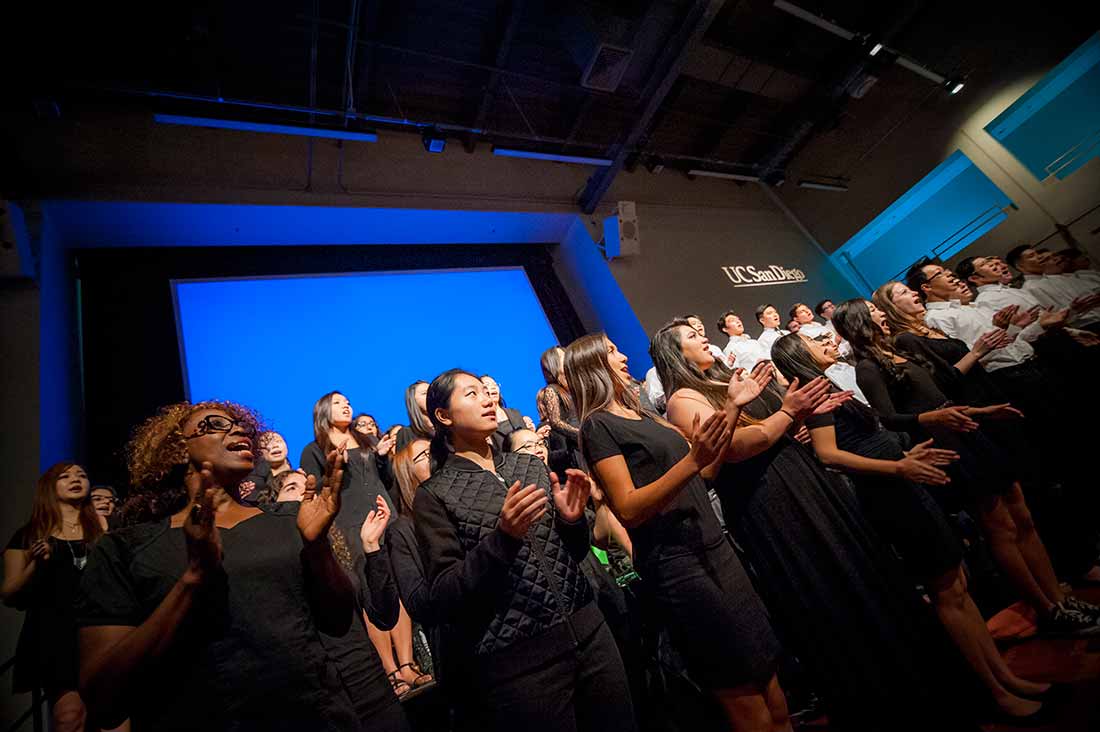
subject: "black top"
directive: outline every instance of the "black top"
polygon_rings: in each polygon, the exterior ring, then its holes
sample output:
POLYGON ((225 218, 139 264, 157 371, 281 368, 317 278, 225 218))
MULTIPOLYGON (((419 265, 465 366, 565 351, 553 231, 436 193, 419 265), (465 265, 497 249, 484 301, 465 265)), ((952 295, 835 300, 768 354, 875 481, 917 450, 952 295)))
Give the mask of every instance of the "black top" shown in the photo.
MULTIPOLYGON (((543 517, 532 525, 522 540, 513 538, 499 528, 499 517, 509 486, 517 480, 521 486, 536 484, 549 494, 549 472, 537 457, 509 452, 495 457, 495 474, 466 459, 451 455, 417 491, 414 504, 416 534, 429 580, 432 611, 452 626, 461 655, 480 664, 498 678, 516 676, 575 648, 578 639, 588 638, 602 621, 591 589, 578 565, 589 550, 587 522, 567 523, 560 518, 552 499, 543 517)), ((478 682, 492 683, 487 675, 478 682)))
POLYGON ((910 361, 896 365, 903 375, 900 381, 885 373, 878 363, 870 359, 861 359, 856 366, 857 382, 872 408, 877 412, 882 422, 887 428, 912 434, 923 434, 918 418, 921 413, 935 410, 945 406, 950 401, 937 384, 928 370, 910 361))
POLYGON ((894 342, 903 353, 915 353, 932 365, 931 373, 940 389, 955 402, 975 406, 982 406, 1008 401, 981 364, 976 362, 965 374, 953 366, 970 352, 970 348, 961 340, 949 337, 943 338, 923 337, 909 332, 898 334, 894 342))
MULTIPOLYGON (((358 539, 361 527, 369 512, 375 510, 377 497, 381 495, 389 506, 391 513, 391 522, 396 513, 395 506, 382 478, 377 452, 355 448, 347 451, 347 463, 344 468, 340 510, 334 524, 343 532, 350 546, 361 546, 358 539)), ((307 474, 315 477, 319 489, 326 467, 327 462, 319 444, 315 441, 308 444, 302 451, 300 465, 307 474)))
MULTIPOLYGON (((606 412, 599 412, 590 416, 581 426, 581 443, 586 460, 590 466, 611 456, 623 455, 635 487, 639 488, 657 480, 688 454, 690 448, 683 436, 674 429, 663 426, 647 415, 638 420, 629 419, 606 412)), ((695 554, 722 541, 723 537, 717 518, 711 506, 703 479, 695 475, 677 494, 661 513, 640 526, 628 530, 633 544, 635 565, 639 567, 679 556, 695 554)))
MULTIPOLYGON (((13 689, 19 693, 41 687, 51 692, 60 689, 75 689, 77 685, 77 657, 74 610, 74 603, 83 568, 89 553, 89 544, 83 540, 64 540, 49 536, 50 556, 46 562, 39 560, 30 581, 10 602, 26 613, 16 649, 16 663, 13 676, 13 689)), ((30 550, 29 526, 24 526, 15 533, 4 550, 30 550)))
POLYGON ((413 522, 405 516, 398 516, 389 526, 386 533, 386 543, 395 581, 405 607, 412 619, 421 624, 431 626, 438 624, 440 620, 433 611, 430 601, 430 587, 427 581, 427 575, 417 539, 413 522))
POLYGON ((808 416, 803 424, 810 430, 831 426, 835 429, 836 444, 839 449, 868 458, 890 460, 901 459, 910 442, 907 435, 885 429, 874 411, 856 400, 850 400, 831 413, 808 416))
POLYGON ((521 413, 517 410, 512 408, 503 408, 507 418, 502 421, 498 421, 498 426, 491 438, 493 442, 497 452, 503 452, 508 436, 513 432, 520 430, 527 429, 521 413))
MULTIPOLYGON (((278 513, 260 513, 229 529, 218 529, 224 551, 222 579, 204 587, 164 657, 142 677, 128 699, 135 730, 229 730, 290 728, 317 730, 358 730, 357 716, 322 645, 309 607, 294 504, 278 513)), ((187 568, 185 533, 164 521, 140 524, 105 535, 94 547, 81 584, 77 608, 77 626, 139 626, 148 619, 187 568)))

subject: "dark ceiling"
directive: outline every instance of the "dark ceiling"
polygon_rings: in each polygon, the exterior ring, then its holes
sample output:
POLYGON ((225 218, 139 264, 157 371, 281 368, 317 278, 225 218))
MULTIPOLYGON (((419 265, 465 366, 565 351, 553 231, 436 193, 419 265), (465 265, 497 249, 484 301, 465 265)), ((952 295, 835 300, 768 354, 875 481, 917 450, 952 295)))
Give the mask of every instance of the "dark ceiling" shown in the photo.
MULTIPOLYGON (((38 115, 76 115, 89 102, 211 117, 358 130, 437 128, 443 136, 472 150, 479 142, 553 153, 613 158, 615 165, 598 171, 582 197, 582 206, 594 205, 620 167, 641 164, 757 175, 774 184, 811 139, 847 120, 857 120, 874 135, 898 104, 949 96, 931 81, 896 66, 890 52, 871 58, 861 39, 845 40, 776 7, 772 0, 627 0, 535 2, 520 0, 211 0, 166 6, 75 6, 70 10, 39 2, 22 25, 33 42, 24 64, 32 73, 30 98, 38 115), (589 89, 581 80, 600 43, 632 52, 614 90, 589 89), (866 98, 855 100, 849 93, 870 76, 877 80, 866 98)), ((1003 4, 850 0, 799 0, 795 4, 846 29, 880 39, 942 76, 962 79, 1012 52, 995 37, 981 37, 987 16, 1008 12, 1003 4)), ((1072 51, 1075 39, 1069 35, 1034 39, 1072 51)), ((817 151, 814 157, 823 174, 844 166, 817 151)))

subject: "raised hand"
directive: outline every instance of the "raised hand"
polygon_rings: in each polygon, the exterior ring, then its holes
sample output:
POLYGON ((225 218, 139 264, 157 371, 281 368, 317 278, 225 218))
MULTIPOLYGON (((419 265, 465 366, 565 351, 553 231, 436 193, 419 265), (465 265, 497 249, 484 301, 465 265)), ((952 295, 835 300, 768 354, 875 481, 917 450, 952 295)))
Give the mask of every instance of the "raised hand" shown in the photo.
POLYGON ((991 419, 1016 419, 1023 418, 1024 414, 1018 409, 1012 406, 1008 402, 1003 404, 991 405, 983 407, 969 407, 965 408, 967 415, 973 417, 983 417, 991 419))
POLYGON ((584 509, 591 490, 591 481, 584 472, 570 467, 566 471, 566 484, 562 487, 555 472, 550 472, 551 491, 559 516, 565 521, 571 523, 579 520, 584 513, 584 509))
POLYGON ((967 414, 968 407, 958 406, 952 406, 923 413, 918 417, 923 424, 931 424, 941 426, 952 431, 965 432, 970 432, 978 429, 978 423, 967 414))
POLYGON ((327 454, 326 470, 322 482, 321 491, 317 490, 315 476, 307 477, 306 489, 297 516, 297 526, 304 541, 310 543, 326 536, 327 532, 340 508, 344 461, 344 451, 334 449, 327 454))
POLYGON ((814 379, 801 388, 797 377, 792 380, 783 399, 782 409, 793 415, 795 422, 800 422, 813 413, 815 409, 823 404, 829 398, 830 383, 828 379, 822 376, 814 379))
POLYGON ((1070 306, 1073 311, 1077 313, 1085 312, 1100 307, 1100 292, 1095 292, 1085 295, 1083 295, 1073 300, 1070 306))
POLYGON ((387 503, 381 496, 376 496, 376 509, 369 512, 361 526, 360 536, 365 553, 372 553, 379 550, 381 538, 388 524, 391 512, 387 503))
POLYGON ((715 411, 701 426, 698 413, 694 416, 690 441, 691 445, 689 455, 700 470, 705 468, 713 463, 728 450, 729 444, 732 434, 732 428, 727 414, 723 411, 715 411))
POLYGON ((524 415, 522 418, 526 428, 531 431, 536 431, 536 427, 535 425, 529 416, 524 415))
POLYGON ((981 335, 975 342, 971 350, 979 359, 994 350, 1005 346, 1009 344, 1006 331, 999 329, 995 329, 981 335))
POLYGON ((521 539, 525 536, 531 525, 546 513, 549 498, 546 492, 536 484, 531 484, 521 489, 519 481, 515 481, 508 490, 500 515, 500 527, 502 531, 516 539, 521 539))
POLYGON ((1012 323, 1012 319, 1016 316, 1019 309, 1018 305, 1009 305, 995 312, 992 318, 993 325, 1002 329, 1006 328, 1012 323))
POLYGON ((812 437, 808 429, 803 425, 794 433, 793 437, 802 444, 808 446, 812 444, 812 437))
MULTIPOLYGON (((763 386, 755 377, 745 378, 745 369, 736 369, 730 380, 727 390, 727 398, 736 406, 740 408, 755 400, 761 393, 763 386)), ((770 371, 763 371, 761 377, 765 384, 771 380, 770 371)))
POLYGON ((551 433, 551 425, 547 424, 539 426, 536 432, 539 438, 544 440, 548 439, 551 433))
POLYGON ((760 386, 761 391, 773 380, 775 371, 773 365, 769 362, 763 361, 756 364, 752 370, 751 375, 752 379, 757 382, 760 386))
POLYGON ((905 452, 905 456, 939 467, 945 466, 957 461, 960 457, 958 453, 952 450, 942 449, 932 447, 934 441, 930 439, 917 445, 905 452))
POLYGON ((1041 307, 1037 305, 1027 310, 1020 310, 1012 320, 1012 324, 1022 328, 1028 326, 1038 318, 1041 311, 1041 307))
POLYGON ((395 445, 396 439, 393 435, 386 435, 380 439, 376 447, 376 451, 379 456, 384 457, 389 454, 395 445))
POLYGON ((252 494, 255 490, 255 485, 254 481, 249 480, 241 482, 238 488, 238 496, 243 500, 252 494))
POLYGON ((947 485, 951 480, 944 471, 928 462, 922 461, 908 455, 895 463, 899 473, 902 477, 915 482, 933 485, 947 485))
POLYGON ((215 499, 218 489, 213 480, 211 463, 205 461, 198 472, 192 471, 187 475, 186 484, 190 500, 183 526, 188 557, 188 570, 203 580, 220 568, 223 556, 223 550, 218 529, 215 524, 215 499))
POLYGON ((854 391, 843 391, 841 392, 831 392, 825 400, 814 409, 813 414, 818 415, 830 413, 844 403, 850 400, 854 396, 854 391))
POLYGON ((1042 311, 1038 318, 1040 326, 1045 330, 1055 329, 1064 327, 1068 320, 1070 313, 1070 309, 1059 309, 1057 310, 1049 309, 1042 311))
POLYGON ((1100 337, 1093 333, 1086 331, 1073 329, 1069 329, 1069 335, 1075 342, 1084 347, 1094 347, 1100 344, 1100 337))
POLYGON ((52 552, 50 542, 46 539, 42 539, 33 543, 29 549, 30 560, 46 562, 50 559, 52 552))

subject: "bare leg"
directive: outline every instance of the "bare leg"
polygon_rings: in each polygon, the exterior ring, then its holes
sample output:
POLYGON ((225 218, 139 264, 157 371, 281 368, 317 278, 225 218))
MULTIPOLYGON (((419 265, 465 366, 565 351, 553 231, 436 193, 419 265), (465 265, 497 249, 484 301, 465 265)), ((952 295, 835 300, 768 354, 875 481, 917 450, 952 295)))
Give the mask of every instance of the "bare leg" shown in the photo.
POLYGON ((51 720, 51 728, 53 732, 84 732, 86 719, 86 709, 78 693, 73 690, 65 690, 52 695, 49 701, 51 720))
POLYGON ((1065 598, 1059 584, 1049 556, 1035 526, 1020 485, 1017 481, 1005 498, 1005 504, 1017 527, 1017 542, 1020 552, 1046 597, 1055 603, 1061 603, 1065 598))
POLYGON ((968 595, 962 570, 957 566, 947 574, 930 581, 935 610, 943 626, 980 680, 988 688, 993 699, 1006 713, 1017 716, 1025 716, 1040 710, 1041 703, 1020 698, 1006 688, 995 673, 982 642, 982 636, 988 637, 988 631, 979 614, 976 618, 968 611, 968 595))
MULTIPOLYGON (((369 637, 382 663, 385 672, 388 676, 397 671, 397 664, 394 657, 391 635, 391 631, 385 631, 378 628, 371 623, 364 611, 363 615, 369 637)), ((401 696, 408 691, 407 683, 402 680, 400 685, 396 685, 394 690, 397 695, 401 696)))
MULTIPOLYGON (((400 670, 401 676, 408 684, 412 685, 419 675, 413 668, 404 665, 415 663, 413 648, 413 626, 411 618, 401 603, 397 624, 390 632, 396 653, 399 666, 403 666, 400 670)), ((432 678, 429 674, 426 678, 422 679, 421 685, 425 684, 432 678)))
POLYGON ((789 732, 791 724, 786 711, 786 703, 776 678, 773 676, 764 691, 754 685, 745 685, 728 689, 714 690, 714 695, 722 707, 732 732, 789 732))
POLYGON ((990 545, 990 550, 997 564, 1025 601, 1032 605, 1041 615, 1048 615, 1054 607, 1055 601, 1045 593, 1033 575, 1031 569, 1020 551, 1017 526, 1004 501, 998 496, 988 496, 983 499, 979 508, 979 518, 990 545))

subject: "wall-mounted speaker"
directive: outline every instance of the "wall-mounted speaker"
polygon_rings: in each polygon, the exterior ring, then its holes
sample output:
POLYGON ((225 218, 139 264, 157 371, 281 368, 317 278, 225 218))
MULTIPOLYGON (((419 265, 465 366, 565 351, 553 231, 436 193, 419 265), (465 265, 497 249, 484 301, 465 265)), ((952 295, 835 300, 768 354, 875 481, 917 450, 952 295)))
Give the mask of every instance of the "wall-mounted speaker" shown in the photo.
POLYGON ((617 205, 617 213, 604 220, 604 247, 607 258, 612 259, 640 254, 640 243, 638 221, 635 202, 629 201, 620 201, 617 205))

